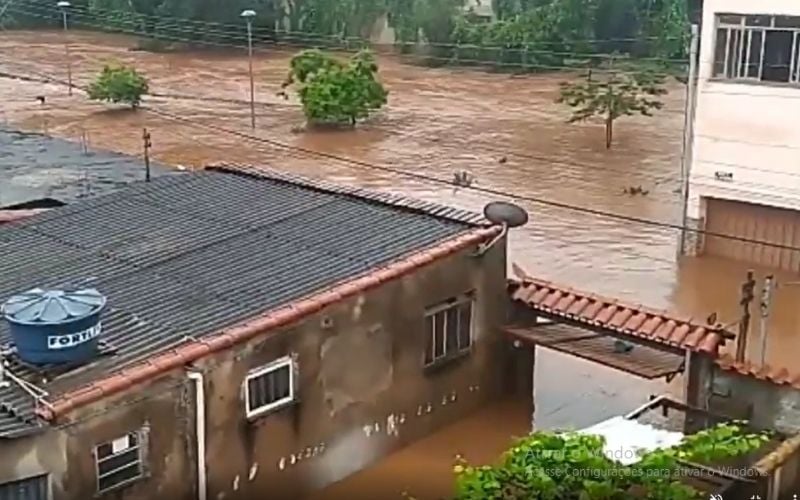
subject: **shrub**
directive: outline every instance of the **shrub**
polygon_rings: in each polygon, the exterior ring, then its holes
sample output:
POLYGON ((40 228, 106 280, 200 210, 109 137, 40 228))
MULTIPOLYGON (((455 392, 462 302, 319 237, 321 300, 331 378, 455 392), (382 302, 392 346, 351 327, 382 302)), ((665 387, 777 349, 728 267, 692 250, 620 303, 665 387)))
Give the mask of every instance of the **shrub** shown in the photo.
POLYGON ((106 65, 88 90, 89 99, 117 103, 126 103, 135 109, 140 105, 142 96, 147 93, 149 89, 147 80, 133 68, 122 66, 114 66, 106 65))

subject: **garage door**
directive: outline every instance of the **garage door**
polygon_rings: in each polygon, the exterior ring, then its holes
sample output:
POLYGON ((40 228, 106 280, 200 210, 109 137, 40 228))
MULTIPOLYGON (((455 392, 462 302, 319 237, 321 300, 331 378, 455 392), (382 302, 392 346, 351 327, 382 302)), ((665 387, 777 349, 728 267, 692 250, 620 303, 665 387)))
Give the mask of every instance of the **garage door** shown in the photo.
POLYGON ((48 475, 43 475, 26 479, 15 481, 8 483, 0 484, 0 500, 48 500, 48 475))
MULTIPOLYGON (((706 230, 710 233, 730 235, 735 237, 766 242, 800 249, 800 212, 746 203, 715 199, 707 199, 706 230)), ((733 259, 758 265, 791 271, 800 271, 800 250, 795 250, 707 235, 705 239, 704 254, 733 259)))

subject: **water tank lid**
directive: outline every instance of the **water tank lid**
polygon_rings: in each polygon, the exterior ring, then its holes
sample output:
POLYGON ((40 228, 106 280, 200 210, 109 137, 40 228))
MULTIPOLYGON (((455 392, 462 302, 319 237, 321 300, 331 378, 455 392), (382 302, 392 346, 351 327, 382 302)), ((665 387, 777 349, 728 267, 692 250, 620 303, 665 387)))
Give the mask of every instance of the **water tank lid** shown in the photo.
POLYGON ((6 319, 14 323, 33 325, 42 325, 62 323, 78 320, 98 312, 105 306, 106 298, 95 289, 88 289, 67 291, 63 290, 45 290, 37 288, 9 298, 2 306, 2 312, 6 319))

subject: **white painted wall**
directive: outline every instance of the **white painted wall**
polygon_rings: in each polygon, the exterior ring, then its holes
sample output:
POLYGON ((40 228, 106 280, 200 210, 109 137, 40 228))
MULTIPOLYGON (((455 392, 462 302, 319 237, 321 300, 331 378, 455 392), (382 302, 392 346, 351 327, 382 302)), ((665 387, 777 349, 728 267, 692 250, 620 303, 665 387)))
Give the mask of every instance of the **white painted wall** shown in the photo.
POLYGON ((750 202, 800 210, 800 87, 777 84, 752 84, 711 80, 716 33, 714 16, 718 13, 745 14, 800 15, 800 0, 705 0, 704 5, 700 59, 698 69, 699 76, 692 171, 690 179, 690 191, 688 217, 694 219, 704 216, 705 208, 700 197, 711 197, 750 202), (715 172, 731 172, 734 178, 729 182, 715 180, 715 172))

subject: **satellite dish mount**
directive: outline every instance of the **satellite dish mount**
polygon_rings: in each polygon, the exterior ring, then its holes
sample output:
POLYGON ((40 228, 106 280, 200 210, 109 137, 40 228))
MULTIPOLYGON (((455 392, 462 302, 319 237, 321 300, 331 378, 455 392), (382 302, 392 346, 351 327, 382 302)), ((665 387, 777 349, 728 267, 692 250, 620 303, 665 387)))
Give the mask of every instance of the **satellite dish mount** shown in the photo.
POLYGON ((509 229, 523 226, 528 222, 529 217, 526 211, 517 205, 505 202, 491 202, 484 207, 484 215, 486 219, 495 225, 501 225, 501 232, 488 242, 481 244, 475 254, 475 256, 482 256, 493 246, 506 235, 509 229))

